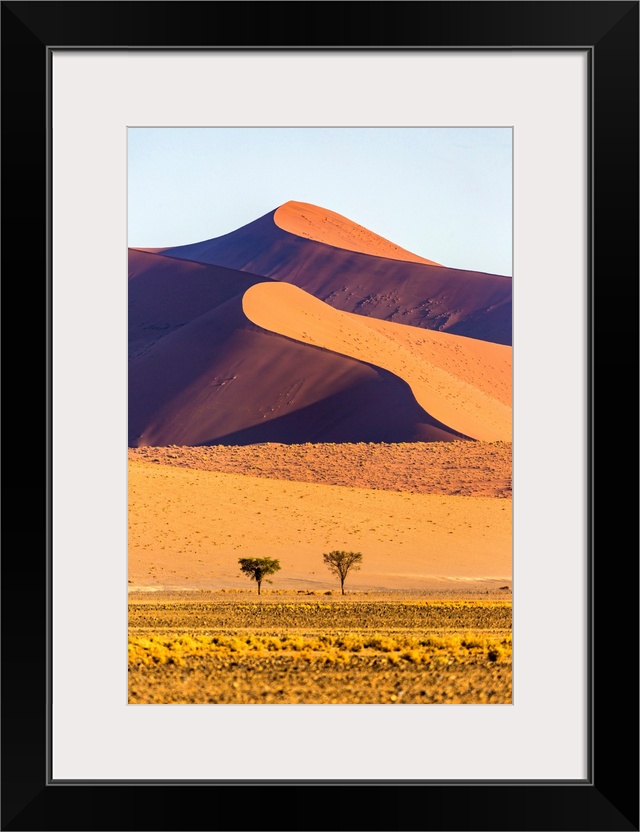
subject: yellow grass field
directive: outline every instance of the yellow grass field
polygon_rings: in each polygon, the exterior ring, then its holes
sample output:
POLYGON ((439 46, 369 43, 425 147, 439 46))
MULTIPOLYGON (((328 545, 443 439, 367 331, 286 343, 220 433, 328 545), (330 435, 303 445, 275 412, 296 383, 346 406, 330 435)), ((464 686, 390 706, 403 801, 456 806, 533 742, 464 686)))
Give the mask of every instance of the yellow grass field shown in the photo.
POLYGON ((148 594, 132 594, 130 604, 129 667, 129 702, 133 704, 167 703, 188 704, 507 704, 511 702, 511 600, 417 600, 401 593, 371 600, 367 595, 298 597, 295 593, 279 592, 259 601, 242 592, 231 596, 219 593, 173 594, 160 594, 155 604, 148 594))

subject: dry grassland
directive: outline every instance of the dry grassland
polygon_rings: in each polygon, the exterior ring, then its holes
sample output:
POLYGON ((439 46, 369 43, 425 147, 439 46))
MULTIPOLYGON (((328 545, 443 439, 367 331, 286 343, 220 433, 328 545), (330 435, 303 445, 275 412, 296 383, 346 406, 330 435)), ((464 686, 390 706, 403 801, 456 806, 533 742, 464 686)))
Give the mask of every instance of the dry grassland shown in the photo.
POLYGON ((369 600, 367 595, 302 601, 292 593, 280 593, 264 601, 243 599, 230 603, 223 594, 205 593, 195 601, 189 596, 165 596, 159 604, 141 595, 132 596, 130 607, 129 668, 129 703, 272 704, 507 704, 511 702, 511 600, 388 600, 369 600))

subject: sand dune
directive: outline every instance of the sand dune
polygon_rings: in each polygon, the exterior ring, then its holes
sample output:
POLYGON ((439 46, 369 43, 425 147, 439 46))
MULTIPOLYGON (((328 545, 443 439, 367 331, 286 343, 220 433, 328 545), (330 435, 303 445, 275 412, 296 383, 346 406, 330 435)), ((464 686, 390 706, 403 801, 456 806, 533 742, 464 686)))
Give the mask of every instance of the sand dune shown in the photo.
POLYGON ((460 439, 460 434, 435 420, 419 406, 407 382, 378 367, 266 331, 252 324, 245 316, 240 295, 202 315, 149 346, 144 353, 129 362, 129 445, 203 445, 214 443, 245 445, 258 442, 353 442, 428 441, 460 439))
POLYGON ((277 208, 273 216, 274 223, 280 228, 290 233, 329 245, 348 250, 387 258, 434 265, 441 265, 408 251, 339 214, 309 203, 290 201, 277 208))
POLYGON ((129 588, 202 589, 253 588, 237 569, 238 558, 257 555, 278 558, 283 569, 274 578, 273 589, 336 589, 336 581, 322 564, 322 553, 336 548, 363 552, 362 569, 347 580, 350 589, 424 589, 463 585, 471 581, 485 581, 492 587, 511 580, 511 501, 488 498, 398 493, 304 483, 265 480, 253 477, 176 468, 129 461, 129 588))
POLYGON ((379 366, 397 375, 409 384, 419 404, 438 421, 468 437, 488 441, 511 440, 511 348, 468 338, 424 330, 338 311, 293 285, 273 282, 253 285, 243 296, 243 310, 250 320, 266 329, 379 366))
MULTIPOLYGON (((358 250, 350 250, 293 233, 278 226, 274 217, 299 226, 304 222, 300 217, 293 223, 294 206, 301 203, 288 203, 229 234, 196 243, 162 249, 162 255, 249 272, 296 285, 335 308, 365 316, 452 333, 503 344, 512 344, 512 281, 509 277, 452 269, 423 262, 409 262, 358 250)), ((326 225, 333 229, 328 235, 329 240, 338 236, 344 245, 357 245, 365 231, 345 218, 340 218, 338 231, 331 212, 311 205, 315 209, 311 224, 315 228, 326 225)), ((370 231, 364 248, 379 245, 370 231)))
POLYGON ((129 442, 131 446, 327 442, 399 442, 509 439, 511 434, 510 319, 511 279, 380 256, 380 252, 403 254, 401 249, 341 216, 309 204, 291 202, 231 234, 195 245, 168 249, 131 249, 129 255, 129 442), (358 245, 368 253, 340 248, 358 245))

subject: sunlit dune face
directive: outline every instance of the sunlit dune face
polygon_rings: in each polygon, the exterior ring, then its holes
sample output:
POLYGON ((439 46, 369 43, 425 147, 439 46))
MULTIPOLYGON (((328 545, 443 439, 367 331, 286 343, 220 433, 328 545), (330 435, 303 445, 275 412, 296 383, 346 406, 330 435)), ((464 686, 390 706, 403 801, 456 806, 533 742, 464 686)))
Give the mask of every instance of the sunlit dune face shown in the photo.
POLYGON ((441 265, 434 261, 427 259, 408 251, 339 214, 308 203, 289 201, 276 210, 273 219, 278 227, 290 233, 342 249, 398 260, 433 265, 441 265))
POLYGON ((242 303, 245 315, 258 326, 296 340, 375 365, 391 372, 407 382, 420 406, 441 423, 471 438, 484 441, 511 440, 512 432, 511 386, 512 354, 511 347, 370 318, 336 310, 296 286, 283 283, 255 284, 244 294, 242 303))

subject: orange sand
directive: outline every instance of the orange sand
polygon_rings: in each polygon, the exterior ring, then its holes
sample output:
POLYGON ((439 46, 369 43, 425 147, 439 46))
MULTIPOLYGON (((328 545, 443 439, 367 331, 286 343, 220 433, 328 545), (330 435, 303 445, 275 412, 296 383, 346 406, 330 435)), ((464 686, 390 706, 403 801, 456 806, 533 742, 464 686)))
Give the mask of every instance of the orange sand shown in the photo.
POLYGON ((260 283, 250 287, 243 296, 243 311, 252 322, 270 331, 381 367, 397 375, 409 384, 418 403, 438 421, 471 438, 485 441, 512 440, 511 380, 512 374, 511 347, 460 336, 393 323, 337 310, 294 285, 283 283, 260 283))
POLYGON ((321 207, 304 202, 290 201, 276 209, 273 219, 276 225, 287 232, 339 248, 386 258, 433 265, 439 264, 408 251, 341 215, 321 207))
POLYGON ((414 494, 275 480, 158 465, 129 460, 129 589, 190 589, 253 588, 237 569, 238 558, 252 556, 279 558, 282 568, 273 578, 273 589, 336 589, 336 582, 322 562, 322 553, 334 549, 361 551, 363 555, 362 569, 348 578, 352 590, 464 588, 474 582, 482 581, 491 589, 511 581, 511 501, 492 498, 414 494))

